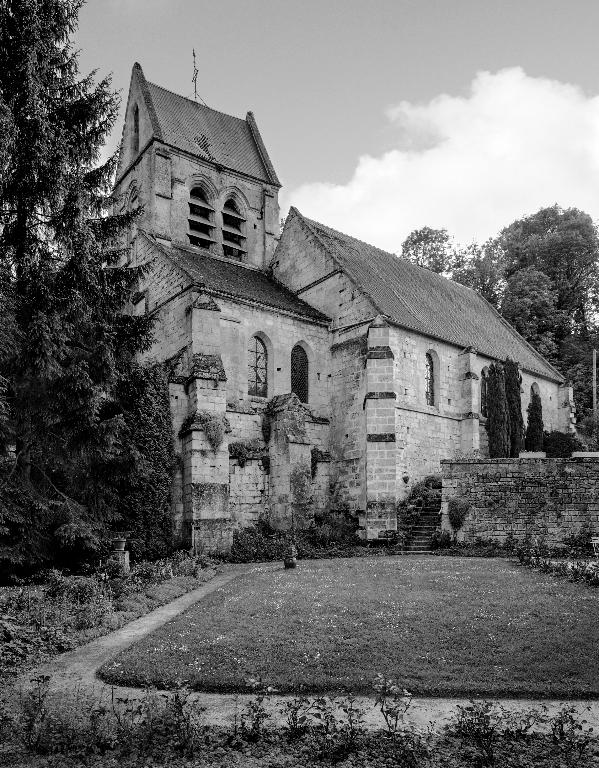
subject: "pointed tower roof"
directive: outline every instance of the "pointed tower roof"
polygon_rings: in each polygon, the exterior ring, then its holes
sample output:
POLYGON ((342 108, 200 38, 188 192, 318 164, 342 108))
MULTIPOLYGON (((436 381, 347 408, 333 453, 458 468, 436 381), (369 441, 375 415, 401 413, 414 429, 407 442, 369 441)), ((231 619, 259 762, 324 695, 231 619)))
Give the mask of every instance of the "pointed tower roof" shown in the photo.
POLYGON ((280 183, 259 132, 253 113, 249 111, 244 119, 231 116, 179 95, 146 80, 140 64, 136 62, 133 67, 130 90, 136 82, 149 115, 154 138, 168 145, 192 154, 206 161, 280 187, 280 183))

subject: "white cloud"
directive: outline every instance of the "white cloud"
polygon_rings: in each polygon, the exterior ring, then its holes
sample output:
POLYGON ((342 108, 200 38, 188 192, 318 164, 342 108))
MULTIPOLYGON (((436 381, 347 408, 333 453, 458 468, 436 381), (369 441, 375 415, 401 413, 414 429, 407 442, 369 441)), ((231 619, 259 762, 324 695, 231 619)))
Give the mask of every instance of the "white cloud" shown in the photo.
POLYGON ((386 114, 398 132, 397 147, 378 157, 360 156, 353 177, 347 184, 309 183, 291 191, 283 200, 310 217, 396 253, 409 232, 422 226, 445 227, 462 243, 486 239, 517 218, 556 202, 565 207, 576 206, 599 219, 599 97, 587 97, 578 87, 528 75, 520 68, 509 68, 496 73, 478 72, 466 97, 442 95, 425 104, 400 103, 386 114))

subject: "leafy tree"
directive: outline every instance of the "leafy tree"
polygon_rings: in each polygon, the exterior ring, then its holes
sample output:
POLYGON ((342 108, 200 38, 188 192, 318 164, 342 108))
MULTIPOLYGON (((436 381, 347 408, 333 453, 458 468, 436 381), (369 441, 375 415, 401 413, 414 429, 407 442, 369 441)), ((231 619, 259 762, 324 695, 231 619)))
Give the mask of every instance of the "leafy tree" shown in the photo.
POLYGON ((511 446, 510 415, 506 393, 506 386, 504 368, 500 363, 492 363, 488 371, 488 406, 486 428, 488 436, 490 458, 501 458, 510 456, 511 446))
POLYGON ((497 308, 500 302, 505 281, 504 276, 503 252, 497 240, 491 238, 482 245, 474 243, 467 247, 456 251, 452 262, 451 277, 454 281, 471 288, 476 291, 491 304, 497 308))
POLYGON ((424 227, 411 232, 403 243, 401 256, 419 266, 424 267, 438 273, 448 272, 451 266, 453 250, 450 237, 445 229, 433 229, 429 227, 424 227))
MULTIPOLYGON (((587 328, 592 317, 599 305, 599 238, 596 227, 589 215, 575 208, 564 209, 556 205, 540 210, 534 214, 515 221, 501 232, 500 241, 505 255, 506 275, 508 279, 518 271, 531 268, 544 273, 549 279, 556 296, 556 309, 567 314, 571 329, 587 328)), ((559 338, 564 337, 569 329, 565 328, 560 331, 559 338)))
POLYGON ((542 407, 542 402, 539 394, 534 390, 531 391, 531 399, 527 410, 528 416, 528 421, 525 442, 526 451, 538 452, 543 450, 543 430, 542 407))
POLYGON ((115 387, 128 373, 133 355, 150 346, 151 319, 122 314, 140 273, 122 266, 119 238, 137 214, 108 215, 113 203, 109 191, 116 158, 98 167, 99 152, 117 116, 117 99, 107 78, 95 84, 92 76, 79 77, 77 55, 70 42, 83 0, 6 0, 0 4, 0 154, 0 290, 10 298, 10 325, 4 328, 0 364, 6 394, 4 423, 10 422, 16 448, 16 465, 8 470, 10 477, 51 512, 52 521, 19 518, 18 505, 12 507, 13 522, 0 530, 9 542, 20 525, 51 526, 64 541, 94 541, 94 532, 114 514, 95 483, 94 467, 120 451, 125 423, 114 395, 115 387))
POLYGON ((549 277, 536 269, 528 267, 514 273, 508 280, 501 304, 501 314, 538 352, 554 363, 558 362, 558 333, 567 321, 563 312, 557 311, 557 294, 549 277))

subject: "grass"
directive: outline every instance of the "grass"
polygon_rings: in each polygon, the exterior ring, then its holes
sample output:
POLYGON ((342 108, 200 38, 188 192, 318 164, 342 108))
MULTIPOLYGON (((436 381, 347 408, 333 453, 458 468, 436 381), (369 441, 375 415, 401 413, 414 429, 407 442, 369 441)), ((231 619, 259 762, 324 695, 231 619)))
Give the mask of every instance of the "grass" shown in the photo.
POLYGON ((599 591, 526 570, 506 560, 490 559, 409 557, 299 562, 297 570, 259 570, 233 581, 106 665, 101 672, 103 679, 113 683, 171 688, 184 681, 196 690, 219 692, 247 690, 246 679, 259 677, 282 692, 303 690, 313 693, 343 689, 362 693, 371 691, 371 681, 378 672, 398 678, 415 695, 467 695, 554 698, 599 698, 599 654, 596 642, 599 623, 599 591))

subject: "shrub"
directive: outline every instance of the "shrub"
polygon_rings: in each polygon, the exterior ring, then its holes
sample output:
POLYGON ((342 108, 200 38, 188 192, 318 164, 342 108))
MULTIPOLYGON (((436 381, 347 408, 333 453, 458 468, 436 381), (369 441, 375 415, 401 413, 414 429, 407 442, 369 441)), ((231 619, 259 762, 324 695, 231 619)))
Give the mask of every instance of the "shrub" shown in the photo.
POLYGON ((461 498, 454 497, 449 500, 448 507, 448 519, 455 534, 461 529, 470 510, 469 504, 461 498))
POLYGON ((422 512, 435 513, 440 512, 441 502, 442 479, 440 475, 429 475, 414 485, 407 499, 400 501, 397 506, 398 525, 399 529, 409 534, 411 530, 418 521, 422 512))
POLYGON ((179 436, 186 432, 193 424, 197 424, 201 425, 206 437, 214 452, 216 452, 222 443, 225 435, 227 424, 226 418, 220 414, 209 411, 196 411, 185 419, 179 432, 179 436))
POLYGON ((546 453, 547 457, 556 458, 569 458, 573 452, 585 450, 582 442, 573 435, 554 430, 550 432, 545 431, 543 434, 543 449, 546 453))
POLYGON ((591 556, 593 553, 593 548, 591 540, 594 535, 593 527, 587 522, 582 525, 577 533, 564 538, 563 543, 566 548, 568 554, 572 557, 580 557, 591 556))
POLYGON ((451 537, 449 531, 445 530, 435 530, 432 536, 431 543, 431 547, 433 550, 442 549, 448 549, 451 545, 451 537))
POLYGON ((262 458, 266 451, 264 447, 258 439, 253 439, 251 440, 230 442, 228 448, 230 458, 237 459, 239 466, 243 468, 249 458, 262 458))

